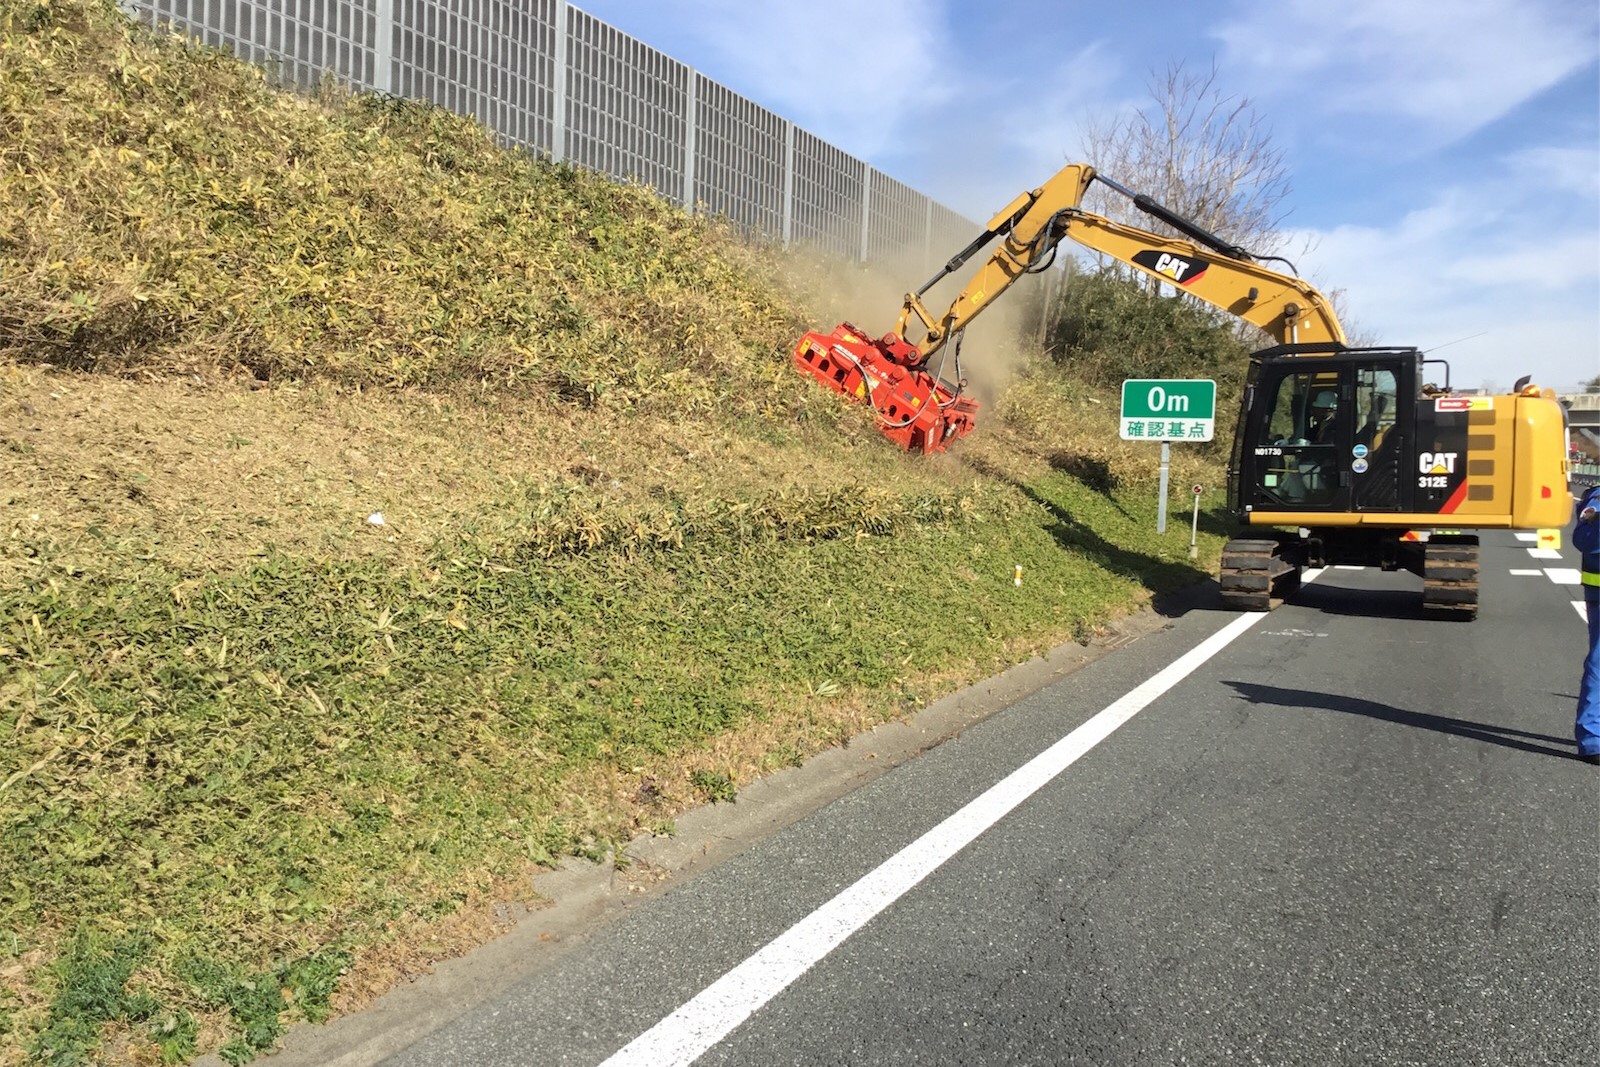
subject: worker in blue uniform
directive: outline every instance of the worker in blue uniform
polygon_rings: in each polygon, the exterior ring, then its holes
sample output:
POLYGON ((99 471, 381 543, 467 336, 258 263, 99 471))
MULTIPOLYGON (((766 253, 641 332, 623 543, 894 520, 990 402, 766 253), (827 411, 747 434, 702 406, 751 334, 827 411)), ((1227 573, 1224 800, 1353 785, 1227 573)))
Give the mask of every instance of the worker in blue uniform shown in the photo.
POLYGON ((1600 485, 1589 489, 1580 500, 1577 520, 1572 539, 1574 548, 1581 553, 1581 578, 1586 611, 1588 644, 1579 691, 1574 731, 1580 758, 1591 764, 1600 765, 1600 485))

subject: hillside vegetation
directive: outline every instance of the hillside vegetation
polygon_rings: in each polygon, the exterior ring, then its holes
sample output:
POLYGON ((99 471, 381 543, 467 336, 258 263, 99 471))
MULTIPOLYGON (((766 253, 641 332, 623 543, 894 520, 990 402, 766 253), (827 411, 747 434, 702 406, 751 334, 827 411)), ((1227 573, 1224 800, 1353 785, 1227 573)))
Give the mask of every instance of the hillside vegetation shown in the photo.
MULTIPOLYGON (((497 903, 529 899, 529 876, 566 855, 619 859, 636 834, 669 831, 675 814, 815 752, 1205 577, 1220 545, 1221 518, 1205 515, 1199 562, 1189 562, 1181 509, 1165 537, 1154 534, 1154 450, 1116 441, 1118 358, 1232 375, 1239 354, 1225 333, 1178 304, 1081 288, 1054 361, 1024 351, 1001 330, 968 365, 1022 366, 1010 381, 993 380, 978 432, 941 458, 902 456, 854 409, 793 371, 788 352, 802 330, 893 309, 861 306, 867 278, 793 253, 755 246, 640 189, 497 147, 481 127, 425 105, 327 90, 318 99, 284 93, 232 58, 136 28, 107 0, 2 0, 0 10, 0 865, 0 1065, 183 1062, 207 1050, 239 1063, 272 1046, 285 1024, 357 1007, 398 978, 493 935, 497 903), (1109 324, 1081 310, 1114 299, 1127 305, 1109 324), (1163 328, 1128 331, 1130 316, 1162 316, 1163 328)), ((1176 483, 1219 483, 1221 445, 1175 448, 1176 483)))

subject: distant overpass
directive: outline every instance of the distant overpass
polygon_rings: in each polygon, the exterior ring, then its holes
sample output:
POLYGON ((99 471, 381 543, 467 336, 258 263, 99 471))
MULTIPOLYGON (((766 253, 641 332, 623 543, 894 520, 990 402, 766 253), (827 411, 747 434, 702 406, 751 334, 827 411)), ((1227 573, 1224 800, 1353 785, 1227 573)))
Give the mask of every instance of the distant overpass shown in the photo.
POLYGON ((1600 484, 1600 393, 1582 393, 1578 394, 1558 394, 1557 398, 1567 412, 1572 444, 1583 456, 1572 463, 1570 469, 1571 480, 1576 487, 1600 484))
POLYGON ((1593 431, 1600 431, 1600 393, 1581 393, 1577 394, 1558 394, 1557 399, 1568 412, 1569 425, 1575 429, 1583 428, 1593 431))

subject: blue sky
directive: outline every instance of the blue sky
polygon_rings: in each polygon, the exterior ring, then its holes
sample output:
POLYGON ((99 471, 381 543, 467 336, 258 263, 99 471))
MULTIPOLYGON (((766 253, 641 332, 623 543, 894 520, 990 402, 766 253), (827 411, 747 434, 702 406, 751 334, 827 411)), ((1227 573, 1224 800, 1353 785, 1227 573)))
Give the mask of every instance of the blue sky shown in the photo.
POLYGON ((1181 60, 1190 71, 1216 68, 1219 89, 1251 100, 1291 169, 1285 244, 1303 273, 1324 290, 1343 289, 1347 323, 1380 343, 1437 348, 1457 386, 1506 385, 1525 373, 1548 385, 1569 386, 1600 374, 1600 6, 1593 0, 1318 0, 1085 3, 1001 0, 978 4, 931 0, 819 0, 771 5, 739 0, 580 0, 576 5, 976 220, 985 220, 1019 191, 1036 186, 1066 162, 1082 159, 1083 125, 1148 105, 1150 77, 1181 60))

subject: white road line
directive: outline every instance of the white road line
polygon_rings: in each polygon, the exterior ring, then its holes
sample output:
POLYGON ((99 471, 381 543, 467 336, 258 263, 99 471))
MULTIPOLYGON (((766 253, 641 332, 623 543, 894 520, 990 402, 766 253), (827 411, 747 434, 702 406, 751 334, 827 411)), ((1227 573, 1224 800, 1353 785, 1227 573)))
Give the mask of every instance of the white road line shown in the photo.
POLYGON ((1588 618, 1586 605, 1585 601, 1580 600, 1571 602, 1581 618, 1587 623, 1588 618))
POLYGON ((1514 536, 1520 541, 1531 542, 1536 541, 1538 537, 1537 532, 1515 532, 1514 536))
POLYGON ((1545 572, 1539 569, 1511 569, 1509 573, 1514 576, 1543 576, 1545 572))
POLYGON ((1366 569, 1365 567, 1353 565, 1335 565, 1332 569, 1339 570, 1344 570, 1357 571, 1366 569))
MULTIPOLYGON (((693 998, 606 1060, 600 1067, 687 1067, 855 932, 1138 713, 1267 616, 1253 612, 1241 616, 1098 713, 719 978, 693 998)), ((1301 581, 1313 581, 1322 571, 1308 569, 1301 581)))
POLYGON ((1581 585, 1581 575, 1578 568, 1546 568, 1544 572, 1552 582, 1558 585, 1581 585))
POLYGON ((1537 548, 1527 550, 1531 557, 1537 559, 1561 559, 1561 554, 1558 550, 1537 548))

